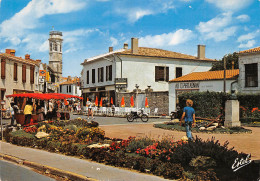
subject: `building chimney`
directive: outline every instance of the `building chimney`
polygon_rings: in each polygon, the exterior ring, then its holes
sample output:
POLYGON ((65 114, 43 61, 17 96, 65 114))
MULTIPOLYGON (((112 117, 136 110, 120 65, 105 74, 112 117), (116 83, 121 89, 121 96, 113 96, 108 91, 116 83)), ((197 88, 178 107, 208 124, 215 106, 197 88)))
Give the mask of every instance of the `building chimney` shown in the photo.
POLYGON ((17 52, 13 49, 6 49, 5 53, 15 56, 15 52, 17 52))
POLYGON ((126 49, 128 49, 128 44, 126 43, 125 42, 123 48, 126 49))
POLYGON ((68 77, 67 81, 71 81, 72 80, 71 76, 68 76, 68 77))
POLYGON ((28 54, 25 55, 25 60, 29 60, 30 59, 30 55, 28 54))
POLYGON ((138 38, 132 38, 131 41, 131 53, 133 54, 137 54, 138 52, 138 38))
POLYGON ((37 59, 36 58, 36 62, 41 63, 41 60, 37 59))
POLYGON ((199 60, 200 59, 204 59, 205 57, 205 47, 207 46, 203 45, 198 45, 198 56, 197 54, 199 60))
POLYGON ((113 52, 113 47, 109 47, 109 52, 113 52))

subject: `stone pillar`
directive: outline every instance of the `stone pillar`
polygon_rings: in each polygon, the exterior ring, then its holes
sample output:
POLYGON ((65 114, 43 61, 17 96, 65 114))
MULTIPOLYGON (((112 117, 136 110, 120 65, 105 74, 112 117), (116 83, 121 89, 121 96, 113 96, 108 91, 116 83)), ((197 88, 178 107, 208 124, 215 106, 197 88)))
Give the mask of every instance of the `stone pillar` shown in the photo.
POLYGON ((241 123, 239 119, 239 101, 237 100, 227 100, 225 104, 225 119, 224 126, 227 127, 234 127, 241 126, 241 123))

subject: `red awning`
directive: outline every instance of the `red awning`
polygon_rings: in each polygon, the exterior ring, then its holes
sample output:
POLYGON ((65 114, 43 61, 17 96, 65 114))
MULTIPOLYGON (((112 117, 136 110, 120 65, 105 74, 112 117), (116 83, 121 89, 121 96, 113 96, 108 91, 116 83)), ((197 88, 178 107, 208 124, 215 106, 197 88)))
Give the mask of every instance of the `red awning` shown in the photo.
POLYGON ((60 100, 64 99, 73 98, 83 99, 82 97, 65 94, 53 93, 43 93, 45 94, 39 93, 23 93, 21 94, 14 94, 5 96, 8 98, 9 97, 16 97, 31 98, 43 100, 57 99, 60 100))

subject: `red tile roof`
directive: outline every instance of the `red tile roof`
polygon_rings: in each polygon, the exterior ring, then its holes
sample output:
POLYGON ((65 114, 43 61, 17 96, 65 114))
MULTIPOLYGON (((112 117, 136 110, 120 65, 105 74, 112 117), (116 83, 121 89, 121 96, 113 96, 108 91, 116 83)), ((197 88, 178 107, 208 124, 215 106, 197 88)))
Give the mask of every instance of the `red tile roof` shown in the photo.
POLYGON ((23 63, 37 65, 38 67, 39 64, 40 63, 31 59, 27 60, 20 57, 18 57, 11 55, 7 53, 2 53, 1 52, 0 57, 8 58, 9 59, 23 63))
POLYGON ((76 84, 80 85, 80 79, 78 78, 76 78, 74 79, 60 83, 59 85, 67 85, 76 84))
POLYGON ((203 61, 217 61, 213 59, 204 58, 202 59, 198 59, 198 57, 185 54, 175 52, 171 51, 154 48, 140 47, 138 47, 138 53, 136 54, 132 54, 131 49, 128 49, 122 52, 117 53, 117 54, 128 55, 146 56, 151 57, 171 58, 184 59, 196 60, 203 61))
POLYGON ((242 51, 238 52, 241 54, 246 53, 253 53, 260 52, 260 47, 255 47, 257 48, 254 48, 242 51))
MULTIPOLYGON (((212 80, 219 80, 224 79, 224 70, 219 70, 221 71, 216 71, 198 72, 194 72, 175 79, 168 81, 171 82, 176 82, 191 81, 195 81, 212 80)), ((226 70, 226 79, 236 79, 239 74, 239 69, 236 69, 232 70, 226 70)))

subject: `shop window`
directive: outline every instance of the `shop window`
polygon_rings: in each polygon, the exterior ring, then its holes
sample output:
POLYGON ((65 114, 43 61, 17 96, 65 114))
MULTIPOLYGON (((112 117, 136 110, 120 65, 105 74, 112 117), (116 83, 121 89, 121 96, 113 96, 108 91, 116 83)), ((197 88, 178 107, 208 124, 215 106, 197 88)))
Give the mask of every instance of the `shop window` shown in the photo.
POLYGON ((169 80, 169 67, 161 66, 155 66, 155 80, 156 82, 160 81, 164 81, 168 82, 169 80))
POLYGON ((95 69, 92 69, 92 83, 95 83, 95 69))
POLYGON ((245 87, 258 87, 258 64, 256 63, 252 63, 254 64, 245 64, 245 87))
POLYGON ((71 85, 69 85, 69 93, 71 93, 72 87, 71 89, 71 85))
POLYGON ((182 67, 176 67, 176 78, 183 76, 182 75, 182 67))
POLYGON ((62 85, 60 85, 60 94, 62 91, 62 85))

